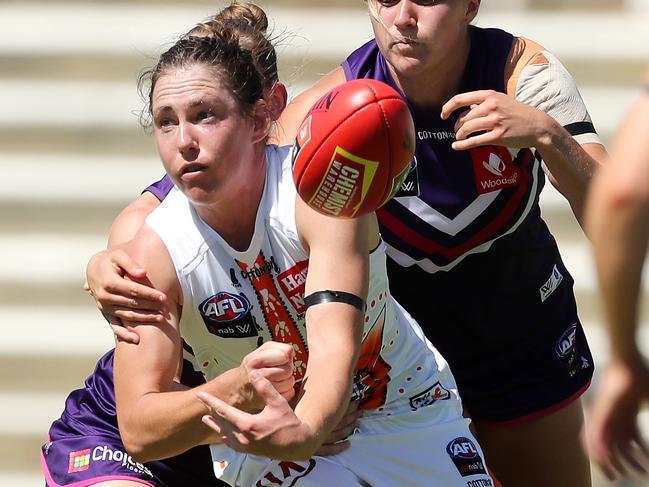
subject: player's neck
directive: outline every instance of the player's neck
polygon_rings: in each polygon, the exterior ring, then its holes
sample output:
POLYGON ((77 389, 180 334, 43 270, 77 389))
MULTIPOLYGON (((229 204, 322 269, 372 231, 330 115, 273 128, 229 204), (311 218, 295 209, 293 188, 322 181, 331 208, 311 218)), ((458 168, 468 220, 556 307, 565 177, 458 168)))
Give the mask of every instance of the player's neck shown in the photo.
POLYGON ((410 102, 416 106, 423 108, 439 109, 453 96, 459 92, 470 50, 470 39, 468 32, 462 43, 458 45, 456 50, 437 62, 428 66, 420 72, 413 76, 409 76, 397 73, 390 67, 393 77, 410 102))
POLYGON ((249 249, 255 230, 256 222, 265 184, 265 173, 266 167, 264 163, 259 167, 263 174, 251 176, 249 184, 239 192, 230 192, 228 196, 212 204, 195 208, 198 214, 204 222, 208 225, 233 249, 239 252, 243 252, 249 249))

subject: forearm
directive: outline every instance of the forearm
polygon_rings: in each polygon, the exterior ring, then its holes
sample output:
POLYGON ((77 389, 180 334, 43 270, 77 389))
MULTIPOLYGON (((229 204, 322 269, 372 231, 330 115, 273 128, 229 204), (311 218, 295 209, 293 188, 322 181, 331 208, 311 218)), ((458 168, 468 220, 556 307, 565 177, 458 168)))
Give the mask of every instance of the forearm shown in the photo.
POLYGON ((138 400, 130 411, 118 414, 120 434, 127 450, 137 460, 143 462, 163 459, 178 455, 199 444, 218 443, 219 439, 217 434, 208 428, 201 422, 201 418, 206 412, 205 408, 195 397, 196 390, 177 392, 153 392, 143 396, 138 400))
POLYGON ((601 171, 595 179, 589 201, 587 224, 593 244, 614 358, 625 361, 631 361, 637 358, 638 352, 634 340, 637 327, 637 312, 642 270, 649 237, 649 139, 646 134, 649 127, 649 96, 643 95, 634 105, 616 137, 611 158, 613 162, 601 171))
POLYGON ((180 384, 174 384, 173 391, 163 392, 151 392, 143 395, 124 411, 118 408, 121 435, 127 450, 140 461, 148 461, 166 458, 177 455, 197 445, 220 442, 220 436, 204 425, 200 419, 208 412, 203 404, 197 400, 196 395, 199 391, 205 391, 236 407, 245 407, 238 380, 238 370, 232 369, 203 385, 190 389, 180 384))
POLYGON ((309 349, 309 359, 300 399, 295 408, 295 412, 299 419, 309 427, 310 436, 301 443, 296 444, 294 452, 302 458, 308 458, 314 454, 341 419, 348 405, 351 395, 353 375, 358 358, 362 330, 361 313, 347 304, 329 303, 308 309, 308 317, 312 322, 308 325, 309 349), (338 327, 327 320, 330 314, 337 317, 341 323, 350 323, 347 327, 338 327))
POLYGON ((347 367, 336 364, 336 355, 329 356, 323 355, 317 358, 310 355, 309 360, 315 363, 304 384, 304 394, 295 408, 295 413, 301 421, 308 425, 311 435, 300 444, 294 445, 293 453, 297 459, 311 458, 322 445, 344 414, 350 401, 352 385, 351 374, 347 367))
POLYGON ((554 187, 566 197, 578 222, 582 224, 586 197, 589 185, 593 176, 601 164, 585 151, 582 147, 562 126, 549 116, 545 115, 545 120, 542 125, 543 129, 537 138, 536 148, 541 155, 549 173, 548 177, 554 187))
POLYGON ((642 270, 646 250, 649 221, 642 215, 647 213, 640 209, 638 201, 614 202, 602 199, 596 218, 592 219, 589 226, 592 240, 609 334, 611 341, 611 347, 614 358, 629 362, 637 360, 639 353, 637 349, 635 338, 637 323, 638 302, 642 270))

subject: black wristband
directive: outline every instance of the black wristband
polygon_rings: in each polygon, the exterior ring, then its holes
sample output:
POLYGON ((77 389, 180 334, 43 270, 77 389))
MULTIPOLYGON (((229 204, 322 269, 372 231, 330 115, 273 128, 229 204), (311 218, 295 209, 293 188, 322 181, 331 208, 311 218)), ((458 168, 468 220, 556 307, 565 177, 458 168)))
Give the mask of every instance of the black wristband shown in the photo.
POLYGON ((356 295, 342 291, 324 290, 322 291, 317 291, 309 295, 304 297, 304 303, 307 308, 314 305, 332 302, 336 302, 345 303, 355 307, 364 314, 367 305, 363 299, 356 295))

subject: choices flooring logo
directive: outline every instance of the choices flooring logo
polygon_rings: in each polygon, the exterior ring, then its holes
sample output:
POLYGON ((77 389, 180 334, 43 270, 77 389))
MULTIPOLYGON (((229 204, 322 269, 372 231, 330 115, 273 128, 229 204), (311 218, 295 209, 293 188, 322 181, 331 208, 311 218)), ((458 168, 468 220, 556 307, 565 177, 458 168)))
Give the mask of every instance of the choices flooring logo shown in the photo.
POLYGON ((69 453, 69 466, 68 473, 79 472, 83 471, 88 470, 90 465, 90 461, 91 449, 84 449, 86 450, 75 451, 69 453))

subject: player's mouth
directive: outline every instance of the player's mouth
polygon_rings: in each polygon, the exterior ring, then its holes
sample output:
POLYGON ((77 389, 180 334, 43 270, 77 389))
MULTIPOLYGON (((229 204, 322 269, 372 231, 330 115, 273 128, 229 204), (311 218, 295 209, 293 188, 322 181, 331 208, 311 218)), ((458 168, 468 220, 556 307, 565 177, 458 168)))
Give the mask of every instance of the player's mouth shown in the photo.
POLYGON ((417 41, 413 39, 407 38, 396 38, 392 43, 391 47, 401 48, 402 49, 411 49, 415 48, 421 44, 417 41))
POLYGON ((208 171, 208 166, 204 164, 196 163, 190 163, 181 167, 180 174, 181 179, 186 180, 190 180, 208 171))
POLYGON ((393 42, 393 44, 417 44, 419 43, 416 37, 410 37, 406 35, 402 34, 397 34, 399 35, 394 35, 392 36, 393 42))

